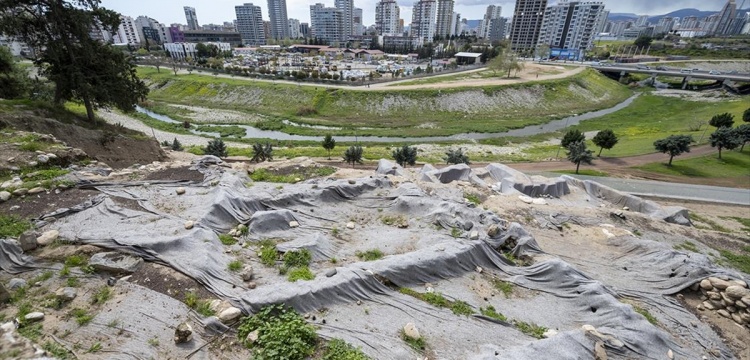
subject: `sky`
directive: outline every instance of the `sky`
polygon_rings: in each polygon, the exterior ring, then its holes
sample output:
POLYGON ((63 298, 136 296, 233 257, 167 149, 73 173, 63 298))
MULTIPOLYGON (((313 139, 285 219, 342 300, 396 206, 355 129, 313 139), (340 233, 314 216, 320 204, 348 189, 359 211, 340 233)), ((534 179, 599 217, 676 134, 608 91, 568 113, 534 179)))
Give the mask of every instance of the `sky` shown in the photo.
MULTIPOLYGON (((183 6, 190 6, 196 9, 198 20, 201 25, 210 23, 221 24, 225 21, 231 21, 235 19, 234 6, 243 4, 244 0, 102 0, 103 6, 134 18, 141 15, 146 15, 168 25, 174 23, 186 24, 183 6)), ((727 0, 602 0, 609 11, 617 13, 629 13, 653 15, 661 15, 677 9, 688 8, 695 8, 706 11, 719 11, 727 0)), ((462 18, 475 19, 481 19, 487 6, 492 4, 502 6, 502 16, 507 17, 512 16, 515 0, 456 0, 454 11, 460 13, 462 18)), ((320 1, 327 6, 333 7, 334 0, 286 0, 288 17, 298 19, 302 22, 309 22, 309 6, 320 1)), ((354 0, 354 5, 363 9, 364 25, 374 25, 374 15, 376 0, 354 0)), ((411 22, 411 4, 417 0, 396 0, 401 8, 401 16, 407 25, 411 22)), ((262 0, 252 3, 262 8, 263 18, 268 20, 267 4, 266 0, 262 0)), ((745 0, 746 4, 745 9, 750 5, 750 0, 745 0)), ((742 4, 743 0, 737 0, 738 5, 742 4)))

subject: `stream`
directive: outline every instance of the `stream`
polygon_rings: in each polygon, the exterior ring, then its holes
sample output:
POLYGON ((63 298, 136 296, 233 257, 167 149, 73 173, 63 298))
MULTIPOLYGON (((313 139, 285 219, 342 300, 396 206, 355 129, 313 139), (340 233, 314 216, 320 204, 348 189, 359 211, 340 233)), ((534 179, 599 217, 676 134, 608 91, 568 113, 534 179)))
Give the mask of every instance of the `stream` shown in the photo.
MULTIPOLYGON (((420 143, 452 141, 478 140, 505 137, 521 137, 554 132, 578 124, 582 121, 593 119, 619 111, 629 106, 639 95, 636 94, 613 107, 609 108, 555 120, 543 125, 532 125, 504 132, 492 133, 464 133, 447 136, 407 137, 350 136, 334 136, 338 142, 358 142, 391 143, 403 142, 420 143)), ((199 125, 226 126, 237 126, 246 130, 245 138, 271 139, 285 141, 289 140, 296 141, 323 141, 323 136, 292 135, 279 131, 263 130, 247 125, 227 125, 202 123, 199 125)), ((172 123, 183 123, 138 106, 136 110, 157 120, 172 123)), ((217 133, 208 133, 191 130, 194 134, 218 137, 217 133)), ((319 126, 315 128, 324 128, 319 126)), ((332 127, 330 129, 337 129, 332 127)))

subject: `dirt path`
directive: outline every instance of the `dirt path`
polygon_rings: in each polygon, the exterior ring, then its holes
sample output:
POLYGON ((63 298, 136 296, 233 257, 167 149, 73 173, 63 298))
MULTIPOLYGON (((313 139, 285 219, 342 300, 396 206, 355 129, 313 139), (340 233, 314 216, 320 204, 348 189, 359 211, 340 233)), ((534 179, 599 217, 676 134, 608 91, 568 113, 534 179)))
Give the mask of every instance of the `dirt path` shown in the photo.
MULTIPOLYGON (((514 84, 535 81, 539 81, 565 78, 579 73, 585 70, 586 66, 579 66, 573 69, 567 69, 561 66, 555 65, 545 65, 529 62, 525 62, 525 69, 518 73, 517 77, 512 78, 480 79, 474 79, 428 84, 422 84, 399 86, 392 86, 398 83, 432 78, 468 74, 485 70, 485 67, 458 72, 436 75, 432 77, 420 78, 416 79, 412 78, 391 82, 371 84, 370 87, 364 86, 346 86, 307 82, 301 83, 285 80, 276 80, 254 79, 238 76, 233 76, 226 74, 217 74, 212 76, 238 80, 244 80, 250 82, 264 82, 266 83, 328 88, 343 89, 357 91, 380 91, 387 90, 392 91, 422 89, 472 87, 514 84), (538 74, 542 70, 548 70, 555 69, 563 72, 555 74, 538 74)), ((179 70, 177 74, 188 74, 187 70, 179 70)), ((199 75, 210 76, 209 73, 201 73, 193 72, 199 75)), ((172 71, 165 67, 163 71, 172 71)))

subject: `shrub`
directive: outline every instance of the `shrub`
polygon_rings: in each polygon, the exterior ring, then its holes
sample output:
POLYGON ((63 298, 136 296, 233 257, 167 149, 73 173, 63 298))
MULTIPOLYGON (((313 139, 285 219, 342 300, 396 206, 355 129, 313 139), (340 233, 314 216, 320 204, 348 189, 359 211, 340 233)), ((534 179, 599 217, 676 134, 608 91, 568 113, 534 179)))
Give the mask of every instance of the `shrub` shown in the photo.
POLYGON ((392 154, 393 159, 400 165, 404 167, 407 165, 415 165, 417 157, 417 150, 415 147, 411 147, 405 144, 404 146, 393 151, 392 154))
POLYGON ((234 272, 240 271, 241 270, 243 265, 241 261, 237 260, 234 260, 228 264, 228 270, 234 272))
POLYGON ((561 141, 561 146, 565 148, 568 148, 570 144, 578 142, 582 142, 585 141, 585 135, 578 130, 574 129, 566 132, 564 136, 561 141))
POLYGON ((357 145, 355 146, 350 146, 345 152, 343 158, 345 162, 351 164, 353 168, 356 163, 362 164, 363 147, 357 145))
POLYGON ((291 269, 288 273, 288 281, 293 282, 300 280, 314 280, 315 276, 308 267, 299 267, 291 269))
POLYGON ((272 241, 267 240, 260 243, 260 249, 258 253, 260 259, 263 264, 270 267, 275 265, 278 258, 278 252, 275 245, 272 241))
POLYGON ((230 246, 235 244, 238 242, 231 235, 225 234, 220 234, 218 236, 222 244, 225 245, 230 246))
POLYGON ((269 161, 273 161, 273 146, 267 142, 264 144, 257 143, 252 145, 253 156, 251 160, 257 163, 262 162, 269 161))
POLYGON ((171 149, 174 151, 183 151, 184 149, 181 143, 175 138, 174 139, 171 145, 171 149))
POLYGON ((304 267, 309 266, 312 258, 310 251, 307 249, 302 249, 297 251, 289 251, 285 253, 283 257, 284 265, 288 267, 304 267))
POLYGON ((379 249, 371 249, 364 252, 358 251, 355 254, 357 257, 365 261, 372 261, 377 260, 383 257, 384 256, 383 252, 379 249))
POLYGON ((26 231, 31 229, 31 223, 27 221, 21 219, 12 215, 0 215, 0 238, 16 238, 26 231))
POLYGON ((258 340, 253 344, 244 344, 253 349, 253 357, 257 359, 277 359, 302 360, 314 354, 317 338, 314 327, 306 323, 302 316, 290 309, 286 308, 282 305, 271 305, 263 308, 255 315, 243 319, 238 329, 238 338, 244 340, 250 332, 258 330, 258 340))
POLYGON ((464 153, 462 148, 457 149, 449 149, 446 153, 446 157, 443 157, 447 164, 464 164, 471 165, 467 154, 464 153))
POLYGON ((226 146, 224 142, 220 139, 215 139, 209 141, 207 145, 203 150, 204 154, 216 156, 220 158, 227 157, 228 155, 226 146))

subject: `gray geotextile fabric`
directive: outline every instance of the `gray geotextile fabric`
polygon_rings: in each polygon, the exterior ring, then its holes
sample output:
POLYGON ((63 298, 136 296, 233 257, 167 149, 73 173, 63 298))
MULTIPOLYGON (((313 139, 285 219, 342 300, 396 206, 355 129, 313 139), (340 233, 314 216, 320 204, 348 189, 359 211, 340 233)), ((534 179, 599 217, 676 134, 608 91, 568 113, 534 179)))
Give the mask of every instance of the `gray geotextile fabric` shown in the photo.
POLYGON ((493 163, 488 165, 486 169, 489 175, 496 183, 493 187, 494 190, 504 194, 514 193, 516 191, 531 197, 550 196, 557 198, 561 197, 570 193, 567 182, 562 178, 549 178, 538 176, 530 177, 525 174, 506 165, 493 163))
POLYGON ((23 254, 23 251, 16 240, 8 239, 0 240, 0 269, 11 274, 17 274, 36 269, 40 267, 40 265, 36 263, 32 257, 23 254))
MULTIPOLYGON (((281 186, 261 182, 245 188, 243 175, 206 168, 213 178, 201 185, 186 186, 186 195, 175 196, 173 184, 135 186, 110 185, 98 187, 110 197, 63 217, 52 224, 64 239, 124 251, 167 265, 196 280, 214 294, 251 313, 268 304, 284 303, 304 312, 339 306, 365 299, 395 309, 399 315, 378 320, 401 325, 402 317, 417 308, 385 283, 405 287, 461 277, 476 271, 478 267, 523 287, 553 295, 572 310, 566 313, 529 306, 529 312, 545 311, 576 330, 568 330, 553 338, 535 341, 513 329, 479 319, 478 331, 487 326, 506 335, 508 345, 488 341, 487 348, 476 349, 475 359, 492 359, 498 345, 505 359, 537 359, 554 354, 570 359, 593 359, 593 339, 579 329, 581 324, 592 324, 600 332, 611 358, 640 358, 663 359, 670 348, 678 358, 689 358, 703 349, 697 344, 718 339, 715 333, 700 327, 681 334, 679 339, 653 325, 618 300, 621 294, 652 305, 671 306, 665 298, 709 275, 728 275, 702 257, 687 257, 670 249, 630 238, 623 239, 623 255, 604 264, 627 264, 633 274, 618 279, 624 283, 613 289, 560 259, 549 259, 525 228, 501 219, 492 212, 465 204, 460 193, 448 198, 428 195, 412 182, 396 186, 382 174, 353 180, 320 179, 281 186), (310 249, 317 259, 355 257, 354 250, 383 249, 387 256, 376 261, 343 263, 331 277, 324 275, 336 266, 326 260, 310 264, 315 280, 290 283, 274 269, 254 264, 258 285, 254 290, 246 289, 241 279, 226 268, 235 257, 258 258, 248 253, 232 254, 217 237, 242 223, 250 228, 247 243, 271 238, 285 240, 276 247, 283 251, 304 247, 310 249), (521 268, 506 259, 498 249, 520 255, 542 255, 546 260, 521 268), (143 210, 123 208, 112 199, 118 197, 137 200, 143 210), (332 228, 342 229, 345 238, 334 237, 332 228), (492 238, 487 234, 492 225, 500 228, 492 238), (348 231, 343 225, 352 220, 357 228, 348 231), (185 229, 184 223, 189 220, 197 223, 192 229, 185 229), (469 240, 470 232, 477 231, 479 240, 469 240), (289 227, 289 221, 298 221, 299 227, 289 227)), ((366 354, 377 359, 403 359, 403 349, 375 333, 348 328, 342 323, 325 331, 366 347, 366 354)), ((437 182, 472 181, 471 172, 461 165, 422 174, 437 182)), ((449 324, 457 318, 448 311, 419 304, 420 312, 449 324)), ((696 317, 685 310, 668 313, 677 323, 687 324, 696 317)))
POLYGON ((680 207, 664 207, 652 201, 618 191, 614 189, 593 181, 587 180, 581 180, 568 176, 561 176, 571 185, 583 189, 588 195, 590 200, 597 201, 605 201, 609 203, 623 207, 628 207, 630 211, 636 211, 648 215, 653 218, 663 220, 667 222, 682 225, 691 226, 687 209, 680 207))
POLYGON ((389 175, 404 176, 405 174, 404 170, 402 166, 398 164, 385 159, 380 159, 378 162, 378 166, 376 170, 376 173, 384 175, 389 175))
POLYGON ((476 185, 482 186, 486 186, 485 182, 475 175, 469 166, 465 164, 452 165, 438 170, 431 165, 427 164, 422 169, 420 179, 421 181, 447 184, 456 181, 462 181, 469 182, 476 185))

